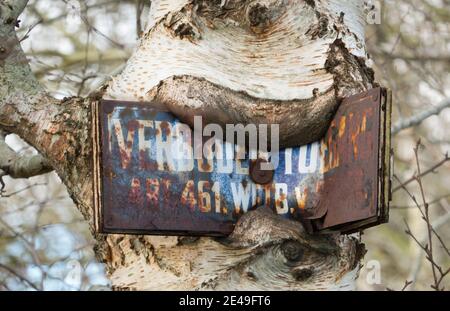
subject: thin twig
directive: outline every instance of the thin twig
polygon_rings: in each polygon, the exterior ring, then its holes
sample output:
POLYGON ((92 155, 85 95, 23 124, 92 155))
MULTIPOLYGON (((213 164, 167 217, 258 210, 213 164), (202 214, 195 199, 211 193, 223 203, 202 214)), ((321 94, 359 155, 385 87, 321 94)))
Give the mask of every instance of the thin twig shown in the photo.
POLYGON ((0 170, 0 196, 1 198, 4 188, 5 190, 6 185, 3 179, 3 177, 7 175, 7 173, 1 169, 0 170))
POLYGON ((13 196, 30 189, 37 186, 45 186, 48 184, 46 183, 34 183, 16 191, 12 192, 8 194, 2 194, 1 191, 4 188, 0 188, 0 198, 8 198, 13 196))
MULTIPOLYGON (((91 24, 86 16, 82 14, 80 14, 80 17, 86 26, 87 27, 95 33, 102 37, 108 41, 112 44, 121 49, 124 49, 124 45, 116 41, 108 36, 102 32, 97 28, 91 24)), ((68 5, 70 5, 67 0, 61 0, 68 5)))
POLYGON ((136 7, 136 27, 137 37, 140 38, 143 32, 142 25, 142 13, 145 6, 145 1, 141 0, 137 0, 136 7))
POLYGON ((401 291, 405 291, 413 282, 414 281, 410 281, 406 280, 404 285, 402 289, 401 290, 401 291))
POLYGON ((403 182, 392 190, 392 192, 395 192, 405 187, 402 186, 405 186, 416 180, 436 171, 439 167, 443 166, 446 162, 450 161, 450 157, 447 152, 443 159, 430 168, 423 172, 413 176, 407 180, 403 182))
POLYGON ((392 130, 392 134, 396 134, 402 130, 421 124, 423 121, 430 117, 434 115, 438 115, 440 112, 446 108, 450 107, 450 98, 447 98, 439 104, 427 110, 421 112, 409 118, 402 120, 398 121, 394 126, 392 130))
MULTIPOLYGON (((432 228, 429 213, 429 206, 426 200, 424 188, 422 183, 421 174, 421 170, 419 158, 419 149, 421 145, 419 140, 414 150, 416 162, 418 172, 417 183, 418 181, 421 196, 425 212, 425 220, 427 225, 428 237, 428 250, 429 250, 428 254, 429 260, 432 264, 432 271, 435 284, 434 284, 436 289, 439 290, 439 285, 438 281, 435 267, 434 262, 435 264, 433 253, 433 239, 432 228)), ((445 157, 448 158, 448 155, 445 157)))
MULTIPOLYGON (((413 285, 413 281, 410 281, 406 280, 404 285, 400 291, 405 291, 412 283, 413 285)), ((396 291, 388 287, 385 289, 388 291, 396 291)))
MULTIPOLYGON (((402 206, 396 205, 392 205, 391 207, 390 205, 390 209, 398 210, 405 209, 409 209, 416 208, 416 206, 414 205, 408 205, 402 206)), ((450 198, 450 194, 446 194, 446 195, 441 196, 427 203, 430 205, 430 206, 434 204, 438 203, 443 199, 450 198)), ((421 205, 420 205, 421 207, 423 206, 421 205)))
POLYGON ((37 287, 30 281, 21 275, 11 268, 1 263, 0 264, 0 268, 6 271, 21 281, 37 291, 39 291, 41 290, 37 287))
POLYGON ((25 246, 31 255, 34 264, 40 266, 41 264, 41 260, 39 256, 35 250, 34 246, 23 234, 18 232, 13 228, 5 221, 1 218, 0 219, 0 224, 6 228, 6 229, 12 233, 13 237, 16 237, 23 241, 25 246))
POLYGON ((31 26, 29 27, 27 31, 19 41, 20 43, 29 38, 29 35, 34 28, 38 25, 42 23, 44 21, 41 19, 39 20, 31 26))
MULTIPOLYGON (((414 149, 417 171, 417 175, 412 179, 418 182, 422 203, 420 205, 416 198, 405 186, 410 182, 401 182, 399 178, 395 175, 394 176, 400 184, 400 188, 404 190, 412 200, 417 207, 421 215, 427 226, 427 244, 424 245, 413 233, 407 221, 405 219, 406 230, 406 234, 411 237, 414 241, 424 252, 427 260, 431 266, 433 277, 433 283, 430 287, 437 291, 444 290, 440 285, 445 277, 450 273, 450 268, 444 271, 444 269, 436 262, 433 251, 433 235, 436 236, 442 246, 450 257, 450 253, 442 238, 438 233, 434 225, 431 221, 429 211, 429 205, 427 202, 424 187, 421 179, 424 175, 421 170, 419 155, 419 151, 421 146, 420 139, 414 149)), ((445 158, 449 158, 447 154, 445 158)))

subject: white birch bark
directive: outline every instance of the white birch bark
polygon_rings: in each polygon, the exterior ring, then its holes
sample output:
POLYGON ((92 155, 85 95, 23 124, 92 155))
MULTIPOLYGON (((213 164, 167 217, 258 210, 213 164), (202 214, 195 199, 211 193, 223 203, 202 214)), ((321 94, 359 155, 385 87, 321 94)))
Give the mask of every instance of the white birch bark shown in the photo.
POLYGON ((250 1, 236 0, 220 1, 161 0, 153 2, 150 14, 151 20, 145 34, 122 74, 114 78, 107 91, 107 98, 144 101, 155 99, 161 100, 185 122, 192 124, 193 115, 202 115, 205 119, 219 123, 280 123, 280 142, 282 146, 301 145, 319 138, 324 134, 341 98, 370 87, 371 78, 365 65, 367 54, 365 50, 363 1, 330 1, 268 0, 250 1))
MULTIPOLYGON (((113 79, 101 96, 114 99, 147 101, 154 99, 162 101, 183 120, 190 123, 194 114, 201 114, 209 120, 224 123, 281 123, 280 131, 283 146, 298 145, 318 139, 328 127, 328 123, 342 98, 369 88, 373 82, 373 73, 367 65, 368 57, 365 49, 363 1, 285 0, 160 0, 152 2, 149 25, 123 73, 113 79)), ((353 237, 334 235, 309 236, 299 223, 280 219, 263 208, 242 216, 232 235, 226 239, 112 235, 103 235, 93 232, 98 242, 95 250, 99 259, 105 263, 113 285, 117 289, 152 290, 175 289, 222 289, 241 290, 245 289, 306 290, 353 289, 364 247, 353 237)), ((8 11, 7 1, 0 4, 2 10, 0 35, 6 52, 0 55, 0 128, 18 134, 41 152, 62 178, 76 204, 93 228, 92 209, 92 151, 89 103, 99 97, 67 99, 61 102, 49 97, 32 76, 14 33, 14 27, 5 22, 12 17, 14 22, 21 7, 8 11)), ((24 5, 27 1, 14 1, 24 5)))

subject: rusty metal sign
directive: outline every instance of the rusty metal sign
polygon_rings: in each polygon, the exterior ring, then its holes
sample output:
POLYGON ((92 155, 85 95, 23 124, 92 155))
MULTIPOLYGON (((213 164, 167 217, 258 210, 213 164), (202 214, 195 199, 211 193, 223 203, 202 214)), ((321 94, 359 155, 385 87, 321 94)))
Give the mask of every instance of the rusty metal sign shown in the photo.
POLYGON ((261 166, 266 160, 239 159, 216 155, 238 152, 234 144, 215 142, 215 156, 204 158, 195 158, 195 138, 190 128, 179 121, 160 104, 103 100, 93 105, 94 175, 95 218, 99 232, 112 233, 221 236, 231 233, 237 220, 242 214, 259 206, 266 205, 282 217, 298 220, 312 232, 327 231, 353 232, 387 221, 390 196, 390 122, 391 104, 389 92, 382 88, 376 88, 367 92, 345 99, 340 106, 324 138, 320 141, 299 147, 283 149, 278 152, 277 165, 271 170, 261 170, 261 166))

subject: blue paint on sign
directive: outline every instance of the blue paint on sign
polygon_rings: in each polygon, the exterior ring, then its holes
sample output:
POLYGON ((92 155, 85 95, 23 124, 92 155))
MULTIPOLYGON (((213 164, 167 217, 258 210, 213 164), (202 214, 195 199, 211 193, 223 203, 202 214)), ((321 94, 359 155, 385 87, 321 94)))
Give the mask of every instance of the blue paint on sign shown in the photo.
POLYGON ((111 213, 110 217, 125 217, 127 223, 131 221, 136 224, 136 230, 154 224, 156 228, 167 226, 164 215, 170 216, 170 223, 176 223, 178 230, 191 230, 194 219, 216 223, 234 222, 239 215, 261 205, 269 206, 277 213, 286 217, 291 217, 305 209, 307 205, 315 205, 315 192, 307 193, 311 188, 320 189, 323 177, 321 171, 320 146, 318 142, 300 147, 281 150, 278 157, 278 163, 272 183, 265 185, 255 184, 249 177, 249 166, 248 151, 244 160, 234 160, 238 148, 230 143, 218 141, 210 141, 210 145, 215 147, 214 154, 208 158, 194 159, 193 132, 188 126, 180 122, 169 113, 148 107, 116 106, 111 113, 103 115, 103 124, 108 126, 104 132, 103 163, 110 171, 110 178, 104 178, 104 187, 113 200, 109 201, 109 210, 127 209, 127 213, 111 213))

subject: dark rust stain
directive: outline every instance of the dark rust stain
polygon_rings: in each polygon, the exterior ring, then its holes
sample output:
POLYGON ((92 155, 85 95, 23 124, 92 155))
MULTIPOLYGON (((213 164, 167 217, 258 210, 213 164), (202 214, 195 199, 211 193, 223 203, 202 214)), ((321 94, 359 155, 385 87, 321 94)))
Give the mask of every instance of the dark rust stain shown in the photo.
POLYGON ((207 172, 211 170, 211 166, 209 162, 205 160, 204 162, 203 160, 201 166, 203 171, 207 172))
POLYGON ((327 153, 324 157, 326 165, 324 169, 325 175, 323 183, 317 191, 321 193, 317 208, 307 214, 307 218, 310 218, 315 230, 320 230, 334 228, 343 232, 352 232, 366 225, 358 225, 358 222, 374 218, 374 223, 384 222, 378 216, 377 209, 384 208, 379 201, 378 187, 380 180, 379 169, 380 131, 384 125, 380 123, 381 95, 382 89, 378 88, 361 94, 345 99, 337 113, 335 120, 342 120, 338 129, 332 125, 327 134, 326 145, 327 153), (335 138, 336 134, 341 137, 337 141, 335 138), (336 158, 339 163, 335 166, 336 158))
POLYGON ((167 121, 163 121, 160 126, 163 132, 166 136, 169 136, 171 132, 170 125, 167 121))

